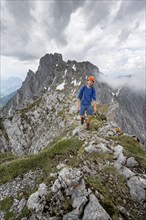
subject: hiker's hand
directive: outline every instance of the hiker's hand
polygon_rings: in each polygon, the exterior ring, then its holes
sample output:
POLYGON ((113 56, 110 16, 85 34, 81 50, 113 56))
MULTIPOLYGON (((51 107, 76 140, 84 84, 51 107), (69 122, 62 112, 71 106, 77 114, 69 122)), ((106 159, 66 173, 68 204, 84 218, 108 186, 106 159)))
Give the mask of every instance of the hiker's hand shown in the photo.
POLYGON ((80 105, 78 108, 78 114, 80 111, 80 105))
POLYGON ((97 109, 95 107, 93 110, 95 114, 97 110, 97 109))

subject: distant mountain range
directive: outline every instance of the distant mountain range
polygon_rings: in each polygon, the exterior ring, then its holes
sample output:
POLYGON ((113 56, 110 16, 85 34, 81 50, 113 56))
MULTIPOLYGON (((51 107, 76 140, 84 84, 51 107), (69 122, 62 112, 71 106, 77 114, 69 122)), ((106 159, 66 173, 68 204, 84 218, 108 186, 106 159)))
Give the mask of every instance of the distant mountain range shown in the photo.
POLYGON ((5 105, 16 93, 16 91, 12 92, 12 93, 1 98, 0 99, 0 107, 5 105))
POLYGON ((4 106, 16 93, 17 89, 19 89, 20 88, 22 84, 22 80, 20 78, 16 77, 10 77, 4 80, 4 79, 1 80, 0 91, 0 106, 4 106))
POLYGON ((22 83, 22 80, 20 78, 16 77, 12 77, 14 76, 10 77, 6 79, 2 79, 1 81, 1 85, 0 98, 4 98, 3 97, 8 95, 12 93, 21 87, 22 83))

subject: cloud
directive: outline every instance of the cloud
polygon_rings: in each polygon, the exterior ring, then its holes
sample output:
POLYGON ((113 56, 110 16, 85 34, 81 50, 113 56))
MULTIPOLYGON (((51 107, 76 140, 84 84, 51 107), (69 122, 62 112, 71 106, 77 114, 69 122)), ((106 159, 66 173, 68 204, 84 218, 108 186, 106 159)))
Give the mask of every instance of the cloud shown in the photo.
POLYGON ((8 56, 12 56, 16 57, 21 60, 31 59, 35 59, 40 57, 47 49, 46 45, 50 44, 48 49, 52 50, 53 40, 56 44, 63 45, 67 44, 65 36, 63 32, 65 28, 69 23, 71 14, 79 7, 84 4, 84 1, 70 1, 66 2, 60 1, 5 1, 2 5, 2 55, 8 56))
POLYGON ((102 78, 103 76, 102 80, 109 84, 111 86, 115 89, 119 89, 121 87, 126 86, 130 88, 132 90, 140 93, 145 94, 146 90, 146 78, 145 74, 138 72, 138 73, 131 75, 125 75, 114 78, 115 77, 107 77, 103 75, 102 78))
POLYGON ((32 8, 32 3, 29 1, 3 1, 2 4, 2 10, 1 8, 2 14, 2 31, 1 35, 2 39, 2 49, 1 51, 2 55, 9 56, 17 57, 18 59, 23 60, 27 57, 29 57, 26 59, 32 59, 36 58, 36 55, 31 52, 31 48, 29 48, 29 52, 27 51, 28 49, 28 45, 31 40, 31 30, 30 30, 33 23, 33 18, 30 13, 30 12, 32 8))
POLYGON ((80 1, 76 1, 70 0, 72 1, 54 1, 52 13, 53 19, 54 17, 53 28, 53 37, 59 42, 64 43, 62 44, 67 44, 67 42, 63 33, 64 30, 69 23, 70 21, 70 17, 72 13, 76 11, 79 7, 83 6, 84 2, 84 0, 80 1), (58 39, 58 34, 60 35, 58 39))
POLYGON ((86 21, 86 27, 87 31, 94 28, 97 24, 98 25, 102 28, 105 29, 109 22, 108 21, 110 18, 110 14, 112 6, 116 3, 111 1, 110 4, 107 4, 107 1, 86 1, 85 7, 83 9, 83 16, 86 21), (94 10, 94 14, 93 12, 94 10))
MULTIPOLYGON (((144 1, 87 1, 41 1, 37 0, 33 1, 12 1, 2 1, 2 21, 1 25, 2 47, 2 55, 11 59, 19 60, 19 68, 21 62, 24 69, 24 62, 28 61, 31 63, 35 62, 46 53, 53 53, 57 52, 62 53, 65 60, 72 59, 79 61, 87 60, 99 67, 100 71, 105 73, 105 75, 114 77, 118 75, 133 74, 139 74, 143 75, 145 70, 145 63, 144 59, 145 53, 145 10, 144 1)), ((6 72, 6 68, 2 73, 6 72)))
POLYGON ((115 20, 118 22, 122 22, 124 20, 128 22, 129 21, 130 23, 131 19, 134 20, 135 20, 135 15, 137 15, 137 16, 142 13, 141 12, 145 10, 145 0, 135 1, 131 0, 133 1, 121 1, 121 4, 119 9, 115 17, 115 20))
POLYGON ((26 76, 29 69, 30 69, 35 72, 39 64, 39 62, 38 60, 32 61, 34 62, 28 61, 23 61, 15 59, 12 57, 1 56, 1 67, 2 73, 1 71, 1 76, 0 78, 4 79, 8 79, 7 78, 12 76, 22 78, 20 79, 24 80, 26 76))

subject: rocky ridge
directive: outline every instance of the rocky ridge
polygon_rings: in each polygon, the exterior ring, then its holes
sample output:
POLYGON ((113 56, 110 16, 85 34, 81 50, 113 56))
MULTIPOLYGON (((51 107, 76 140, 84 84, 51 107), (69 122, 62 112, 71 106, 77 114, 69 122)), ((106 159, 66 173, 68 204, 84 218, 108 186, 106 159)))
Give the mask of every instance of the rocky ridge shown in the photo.
MULTIPOLYGON (((29 73, 32 77, 32 81, 28 78, 23 84, 21 91, 23 95, 19 97, 20 90, 14 98, 3 110, 0 120, 0 185, 0 218, 5 220, 10 219, 33 220, 37 219, 64 220, 68 219, 72 220, 77 219, 91 220, 98 219, 139 219, 144 220, 146 216, 146 153, 143 146, 139 143, 137 138, 124 132, 115 120, 113 110, 119 105, 118 100, 121 94, 116 94, 114 98, 107 90, 109 89, 105 84, 97 80, 98 88, 102 87, 99 96, 103 103, 98 105, 98 112, 93 118, 90 131, 86 131, 85 126, 80 125, 80 118, 77 111, 76 104, 76 95, 77 91, 81 85, 82 78, 80 78, 81 71, 77 67, 82 68, 76 61, 68 61, 68 71, 54 71, 57 74, 62 74, 62 78, 54 78, 55 83, 47 84, 46 79, 49 75, 40 76, 40 80, 44 79, 40 86, 36 82, 36 74, 29 73), (29 89, 33 83, 33 91, 30 96, 29 89), (112 97, 113 102, 105 101, 112 97)), ((57 56, 59 60, 56 61, 55 68, 59 66, 58 62, 65 66, 66 64, 59 55, 47 56, 41 60, 41 64, 38 71, 48 71, 48 68, 57 56)), ((86 71, 83 75, 85 81, 86 75, 90 74, 90 63, 84 61, 84 67, 86 71)), ((100 77, 100 73, 96 67, 92 66, 97 72, 96 78, 100 77)))
MULTIPOLYGON (((145 173, 146 167, 146 163, 145 159, 146 153, 141 145, 132 137, 120 130, 115 122, 107 122, 105 114, 105 106, 100 106, 101 110, 93 119, 90 132, 85 130, 85 125, 81 125, 78 116, 76 116, 76 109, 74 104, 68 105, 66 99, 64 103, 68 106, 66 115, 67 119, 66 126, 58 141, 54 139, 54 143, 50 144, 41 151, 36 148, 37 154, 30 156, 26 156, 20 159, 16 158, 7 162, 2 163, 0 167, 0 173, 2 177, 0 189, 1 193, 0 204, 2 208, 0 213, 1 219, 10 219, 6 217, 11 215, 11 219, 31 220, 36 219, 65 220, 81 219, 86 220, 93 219, 145 219, 146 215, 146 177, 145 173), (10 169, 16 166, 21 167, 22 171, 20 170, 13 171, 13 176, 6 176, 10 173, 10 169), (9 212, 5 207, 9 207, 9 212)), ((59 117, 63 117, 55 114, 59 117)))

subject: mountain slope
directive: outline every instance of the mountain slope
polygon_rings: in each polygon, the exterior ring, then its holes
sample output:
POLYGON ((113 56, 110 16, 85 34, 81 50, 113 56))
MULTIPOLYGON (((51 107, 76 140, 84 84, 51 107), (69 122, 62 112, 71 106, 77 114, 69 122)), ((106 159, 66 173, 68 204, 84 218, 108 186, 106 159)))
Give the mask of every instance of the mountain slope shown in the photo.
POLYGON ((90 131, 85 131, 85 125, 81 126, 78 119, 74 117, 72 111, 69 120, 73 126, 69 130, 67 127, 65 133, 52 143, 46 143, 45 149, 36 154, 18 159, 9 154, 3 153, 0 154, 0 174, 1 178, 0 183, 0 215, 1 219, 21 219, 24 217, 30 220, 35 219, 54 219, 58 220, 63 219, 68 219, 72 220, 77 219, 90 219, 94 220, 99 219, 139 219, 144 220, 146 216, 146 196, 146 178, 145 174, 146 168, 146 153, 142 147, 138 142, 128 135, 121 132, 117 131, 117 125, 112 122, 106 122, 106 117, 101 113, 94 118, 92 122, 90 131))
POLYGON ((17 90, 17 89, 21 87, 22 81, 21 79, 17 77, 12 77, 12 76, 10 77, 5 80, 2 79, 1 82, 1 98, 12 93, 17 90))
POLYGON ((129 87, 124 87, 119 90, 119 91, 117 95, 115 93, 114 98, 114 103, 108 113, 108 120, 112 120, 116 122, 124 132, 128 133, 135 136, 139 138, 141 142, 142 143, 146 146, 146 116, 145 112, 146 108, 146 98, 144 93, 142 92, 137 92, 128 88, 129 87))
POLYGON ((16 96, 2 109, 0 121, 0 219, 15 219, 28 220, 41 219, 50 220, 71 219, 83 220, 110 219, 129 219, 133 220, 138 219, 144 220, 146 217, 146 153, 142 145, 134 138, 130 135, 123 132, 125 126, 121 129, 119 125, 124 119, 117 124, 115 123, 116 117, 121 117, 124 108, 129 122, 136 112, 129 112, 129 101, 134 104, 133 109, 138 101, 140 106, 143 100, 135 100, 129 93, 128 101, 123 102, 125 88, 115 92, 102 81, 98 68, 88 62, 77 63, 76 61, 63 62, 60 55, 48 55, 41 60, 41 64, 38 69, 39 73, 47 75, 39 77, 36 73, 29 73, 21 88, 17 92, 16 96), (97 115, 93 117, 90 131, 85 130, 85 124, 80 126, 80 118, 77 111, 76 104, 76 95, 79 88, 91 70, 95 71, 97 94, 101 102, 98 106, 98 111, 97 115), (53 61, 60 62, 55 64, 55 69, 48 67, 53 61), (114 117, 121 102, 119 113, 114 117), (54 73, 54 79, 49 75, 54 73), (60 61, 56 60, 57 56, 60 61))
POLYGON ((1 98, 0 99, 0 107, 5 106, 3 105, 7 105, 6 104, 16 93, 16 91, 12 92, 12 93, 1 98))

